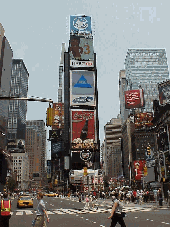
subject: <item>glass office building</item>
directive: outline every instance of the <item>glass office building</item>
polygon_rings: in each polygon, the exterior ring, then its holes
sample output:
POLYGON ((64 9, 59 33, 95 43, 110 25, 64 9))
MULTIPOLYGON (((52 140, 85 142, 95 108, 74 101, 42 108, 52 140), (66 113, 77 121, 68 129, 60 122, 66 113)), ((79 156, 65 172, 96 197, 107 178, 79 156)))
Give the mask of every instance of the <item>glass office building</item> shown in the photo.
POLYGON ((126 56, 125 63, 126 76, 128 87, 127 85, 127 90, 130 90, 143 89, 144 91, 145 107, 143 108, 143 112, 153 112, 153 100, 155 99, 159 99, 158 87, 158 83, 165 81, 170 78, 169 77, 169 73, 166 54, 166 50, 164 49, 128 49, 126 56))

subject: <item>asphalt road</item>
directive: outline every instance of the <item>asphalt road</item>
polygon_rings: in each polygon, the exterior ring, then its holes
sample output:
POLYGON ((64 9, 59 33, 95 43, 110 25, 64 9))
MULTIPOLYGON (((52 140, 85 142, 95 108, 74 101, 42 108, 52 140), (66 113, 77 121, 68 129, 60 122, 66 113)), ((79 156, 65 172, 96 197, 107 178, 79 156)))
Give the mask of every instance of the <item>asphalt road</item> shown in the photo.
MULTIPOLYGON (((64 199, 58 198, 54 198, 44 197, 43 199, 46 205, 50 219, 50 223, 46 225, 49 227, 58 226, 58 227, 69 226, 75 226, 84 227, 91 226, 95 227, 97 226, 106 227, 110 227, 111 220, 107 219, 110 214, 110 209, 102 206, 97 210, 91 211, 83 210, 85 204, 81 202, 64 199)), ((144 209, 132 207, 128 206, 127 208, 125 204, 125 210, 126 208, 127 215, 124 219, 127 227, 150 227, 152 226, 159 227, 170 226, 170 209, 165 209, 151 210, 150 208, 144 209)), ((30 227, 33 219, 34 218, 37 205, 37 201, 38 200, 34 199, 34 208, 25 208, 17 209, 17 201, 15 198, 12 204, 12 216, 10 220, 10 227, 30 227)))

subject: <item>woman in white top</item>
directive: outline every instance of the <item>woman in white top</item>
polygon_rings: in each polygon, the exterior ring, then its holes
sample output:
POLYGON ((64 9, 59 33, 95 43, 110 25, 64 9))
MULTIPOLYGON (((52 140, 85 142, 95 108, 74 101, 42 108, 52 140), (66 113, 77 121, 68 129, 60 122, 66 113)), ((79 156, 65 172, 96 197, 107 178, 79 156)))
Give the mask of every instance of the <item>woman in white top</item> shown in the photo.
POLYGON ((126 227, 125 223, 123 219, 122 212, 123 205, 122 204, 119 200, 120 195, 117 193, 115 193, 115 198, 113 208, 112 206, 111 216, 108 217, 108 219, 112 219, 111 226, 109 227, 113 227, 116 226, 117 222, 122 226, 120 227, 126 227))

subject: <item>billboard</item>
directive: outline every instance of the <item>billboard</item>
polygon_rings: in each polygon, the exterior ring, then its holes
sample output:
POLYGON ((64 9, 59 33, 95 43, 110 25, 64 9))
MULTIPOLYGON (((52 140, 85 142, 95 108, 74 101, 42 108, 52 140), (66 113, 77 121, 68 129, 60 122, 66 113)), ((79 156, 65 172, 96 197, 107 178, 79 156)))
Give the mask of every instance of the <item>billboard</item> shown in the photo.
POLYGON ((49 141, 51 141, 56 142, 60 140, 62 136, 61 137, 62 132, 59 128, 58 130, 49 130, 49 141))
POLYGON ((145 175, 147 175, 147 173, 146 160, 138 160, 134 161, 134 166, 135 176, 135 180, 141 180, 141 177, 143 177, 144 171, 145 169, 145 175))
POLYGON ((8 142, 7 149, 11 149, 16 148, 21 149, 25 149, 25 140, 21 139, 16 139, 12 140, 8 140, 8 142))
POLYGON ((51 158, 56 158, 61 157, 62 153, 64 149, 63 148, 63 142, 62 141, 59 141, 55 142, 51 142, 51 158))
POLYGON ((81 68, 86 67, 86 68, 90 67, 94 67, 94 61, 91 60, 87 61, 72 60, 70 60, 70 67, 75 68, 81 68))
POLYGON ((95 106, 95 73, 92 71, 76 70, 72 70, 74 71, 70 71, 70 104, 71 106, 76 105, 84 105, 95 106))
POLYGON ((94 39, 89 38, 89 39, 83 37, 75 36, 70 36, 69 48, 70 60, 94 60, 93 40, 94 39))
POLYGON ((72 149, 78 149, 82 150, 83 149, 89 149, 94 148, 95 145, 94 144, 96 140, 96 138, 95 131, 96 133, 95 124, 95 111, 87 110, 72 110, 71 113, 71 137, 72 149))
POLYGON ((144 126, 145 126, 149 127, 153 125, 152 121, 153 119, 153 113, 149 112, 150 113, 139 113, 135 114, 134 118, 135 128, 140 128, 144 126))
POLYGON ((63 128, 64 126, 64 103, 53 103, 53 118, 52 127, 53 131, 55 129, 63 128))
POLYGON ((72 15, 70 17, 70 34, 74 35, 81 34, 92 34, 91 23, 91 17, 83 15, 82 16, 72 15))
POLYGON ((139 89, 141 90, 133 90, 125 91, 125 108, 128 109, 136 108, 140 108, 144 106, 144 98, 143 89, 139 89))
POLYGON ((166 103, 170 103, 170 80, 167 81, 162 83, 158 85, 159 95, 160 104, 163 105, 168 104, 166 103))

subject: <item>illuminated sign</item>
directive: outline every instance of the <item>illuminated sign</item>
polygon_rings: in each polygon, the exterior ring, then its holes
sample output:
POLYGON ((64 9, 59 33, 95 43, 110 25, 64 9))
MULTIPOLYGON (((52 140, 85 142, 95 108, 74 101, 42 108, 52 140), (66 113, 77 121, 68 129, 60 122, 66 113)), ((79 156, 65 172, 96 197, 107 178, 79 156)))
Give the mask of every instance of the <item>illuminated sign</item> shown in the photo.
MULTIPOLYGON (((138 161, 134 161, 134 166, 135 176, 135 180, 141 180, 141 177, 143 177, 144 171, 144 167, 146 167, 146 161, 144 160, 136 160, 138 161)), ((146 175, 146 172, 145 173, 146 175)))
POLYGON ((143 90, 141 89, 139 90, 133 90, 125 91, 125 108, 127 109, 136 108, 140 108, 144 106, 144 99, 143 90))
POLYGON ((89 39, 81 37, 73 36, 71 36, 70 39, 69 48, 70 60, 94 60, 94 54, 93 43, 93 39, 89 39))
POLYGON ((79 150, 85 149, 89 149, 94 148, 95 145, 94 144, 96 139, 95 132, 95 111, 75 110, 71 112, 71 137, 72 149, 81 149, 79 150))
POLYGON ((82 70, 78 71, 75 70, 71 71, 70 72, 70 104, 71 106, 80 105, 84 105, 95 106, 95 75, 93 71, 86 71, 82 70))
POLYGON ((135 114, 134 118, 135 128, 137 128, 145 126, 149 127, 153 125, 152 121, 153 119, 153 113, 149 112, 150 113, 139 113, 135 114))
POLYGON ((74 60, 70 60, 70 67, 74 68, 89 67, 94 67, 94 61, 82 61, 74 60))
POLYGON ((92 33, 91 26, 91 17, 87 16, 77 16, 71 15, 70 18, 70 34, 90 34, 92 33))
POLYGON ((64 126, 64 103, 53 103, 53 118, 52 129, 56 129, 63 128, 64 126))

